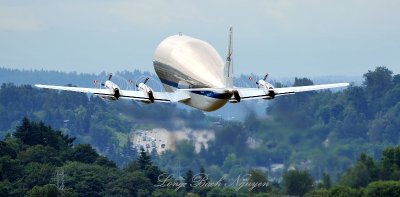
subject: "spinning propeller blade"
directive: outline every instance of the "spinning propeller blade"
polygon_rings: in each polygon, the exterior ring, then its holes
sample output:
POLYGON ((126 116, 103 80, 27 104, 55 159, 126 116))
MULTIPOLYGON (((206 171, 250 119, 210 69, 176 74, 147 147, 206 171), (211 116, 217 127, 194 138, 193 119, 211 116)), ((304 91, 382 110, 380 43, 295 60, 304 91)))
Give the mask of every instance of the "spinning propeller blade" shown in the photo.
POLYGON ((147 77, 144 81, 143 83, 146 84, 150 77, 147 77))
POLYGON ((267 78, 269 74, 267 72, 266 75, 265 75, 263 80, 265 81, 267 78))

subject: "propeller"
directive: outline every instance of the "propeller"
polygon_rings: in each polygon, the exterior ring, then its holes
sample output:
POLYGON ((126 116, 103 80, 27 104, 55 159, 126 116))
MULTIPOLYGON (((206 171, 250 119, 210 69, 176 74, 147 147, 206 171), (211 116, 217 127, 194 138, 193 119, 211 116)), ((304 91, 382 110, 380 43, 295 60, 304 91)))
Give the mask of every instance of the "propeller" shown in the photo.
POLYGON ((263 79, 265 81, 267 78, 269 74, 267 73, 266 73, 263 79))
MULTIPOLYGON (((259 82, 255 80, 254 81, 253 74, 252 74, 248 77, 250 81, 255 82, 258 86, 259 84, 259 82)), ((266 73, 263 79, 265 82, 268 77, 270 75, 267 73, 266 73)))
MULTIPOLYGON (((143 83, 146 84, 150 78, 151 77, 146 77, 143 83)), ((136 82, 136 87, 139 87, 137 83, 136 82)))
MULTIPOLYGON (((109 82, 112 78, 113 74, 111 73, 110 72, 108 76, 108 80, 109 82)), ((103 86, 104 88, 105 84, 104 81, 103 83, 102 81, 101 86, 103 86)), ((96 79, 95 81, 97 81, 96 79)))
POLYGON ((150 77, 146 77, 146 78, 143 83, 146 84, 149 79, 150 79, 150 77))

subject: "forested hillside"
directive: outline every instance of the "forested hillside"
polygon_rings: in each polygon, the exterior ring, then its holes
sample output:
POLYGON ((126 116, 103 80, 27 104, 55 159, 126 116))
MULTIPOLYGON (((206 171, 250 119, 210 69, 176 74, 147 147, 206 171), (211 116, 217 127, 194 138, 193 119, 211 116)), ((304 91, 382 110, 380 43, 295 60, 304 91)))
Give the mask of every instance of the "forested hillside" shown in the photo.
POLYGON ((202 112, 198 111, 189 111, 177 108, 175 104, 157 104, 141 106, 134 102, 122 101, 111 103, 104 101, 97 96, 89 97, 86 94, 37 89, 29 85, 17 86, 10 84, 2 84, 0 92, 0 126, 1 136, 5 137, 5 134, 11 132, 23 117, 27 117, 32 120, 41 121, 55 128, 60 128, 64 133, 75 137, 77 143, 90 143, 95 147, 103 154, 107 155, 119 164, 129 161, 134 155, 134 151, 131 146, 133 144, 129 140, 130 132, 136 129, 147 129, 156 127, 160 127, 170 129, 180 128, 183 126, 193 128, 208 128, 213 119, 206 119, 202 112), (168 114, 168 119, 165 118, 165 114, 168 114), (194 119, 198 121, 189 121, 194 119))
POLYGON ((400 188, 399 176, 400 168, 400 146, 384 149, 382 158, 378 161, 364 154, 360 155, 356 164, 345 172, 337 184, 333 184, 329 175, 325 174, 322 182, 316 182, 307 170, 291 169, 284 173, 282 182, 274 182, 270 180, 265 172, 257 169, 249 169, 248 175, 240 176, 234 181, 230 181, 225 175, 218 180, 209 179, 209 172, 202 167, 197 170, 188 169, 183 177, 176 178, 160 169, 146 151, 141 150, 139 155, 128 163, 122 168, 117 168, 114 162, 99 154, 88 144, 73 144, 75 139, 40 122, 33 122, 24 117, 11 136, 9 133, 5 139, 0 141, 0 196, 14 196, 51 197, 62 196, 66 197, 81 196, 151 196, 155 197, 204 196, 272 196, 292 195, 321 197, 332 196, 374 197, 378 196, 383 197, 400 196, 400 188))
MULTIPOLYGON (((364 152, 376 159, 380 159, 383 148, 399 144, 400 112, 400 75, 395 75, 388 69, 384 67, 377 67, 374 71, 370 71, 364 75, 365 80, 363 86, 353 86, 335 93, 328 91, 305 93, 276 98, 266 110, 269 115, 265 118, 259 118, 250 111, 244 122, 227 122, 220 127, 215 127, 215 140, 208 142, 208 149, 203 148, 198 154, 193 151, 195 147, 189 142, 182 142, 175 153, 168 152, 160 156, 160 164, 167 167, 171 165, 170 173, 177 166, 179 161, 182 166, 208 166, 207 170, 216 178, 226 173, 230 178, 235 178, 238 174, 242 174, 252 167, 270 171, 270 176, 280 181, 285 170, 294 168, 304 170, 309 170, 317 180, 322 180, 324 173, 329 174, 334 181, 338 180, 340 174, 357 160, 358 155, 364 152)), ((296 78, 294 85, 310 85, 314 83, 310 80, 305 78, 296 78)))
MULTIPOLYGON (((132 148, 128 135, 132 130, 162 127, 170 129, 202 129, 215 133, 215 138, 202 145, 199 153, 195 151, 194 141, 190 140, 177 141, 175 150, 169 150, 160 155, 153 154, 153 161, 163 170, 178 178, 189 170, 196 170, 202 167, 215 181, 222 177, 229 181, 255 168, 267 173, 270 179, 281 183, 287 169, 307 170, 314 180, 323 180, 327 174, 334 183, 342 180, 340 175, 358 161, 360 153, 364 153, 379 161, 385 148, 399 144, 400 112, 400 74, 393 74, 387 67, 378 67, 374 70, 365 72, 363 86, 354 85, 341 91, 326 91, 306 93, 279 97, 272 101, 261 101, 270 104, 263 109, 269 115, 260 118, 251 110, 246 111, 247 116, 243 122, 222 120, 208 116, 197 110, 185 110, 172 105, 145 105, 140 107, 133 102, 123 102, 107 103, 96 97, 89 97, 83 94, 42 90, 25 85, 2 84, 0 92, 0 130, 3 139, 7 133, 12 133, 23 117, 36 121, 41 121, 61 130, 63 135, 76 137, 75 143, 90 143, 102 154, 107 156, 121 166, 136 158, 138 151, 132 148)), ((314 82, 306 78, 295 78, 294 85, 310 85, 314 82)), ((379 180, 373 177, 371 181, 379 180)))
POLYGON ((137 159, 135 158, 123 169, 117 168, 116 164, 105 157, 100 155, 88 144, 73 145, 75 139, 40 122, 32 122, 28 119, 24 118, 13 133, 0 142, 0 196, 84 196, 150 196, 153 191, 153 196, 165 196, 164 193, 171 193, 178 195, 174 190, 168 190, 161 188, 157 189, 155 186, 158 182, 158 176, 163 173, 157 166, 153 165, 149 156, 145 151, 141 152, 137 159))

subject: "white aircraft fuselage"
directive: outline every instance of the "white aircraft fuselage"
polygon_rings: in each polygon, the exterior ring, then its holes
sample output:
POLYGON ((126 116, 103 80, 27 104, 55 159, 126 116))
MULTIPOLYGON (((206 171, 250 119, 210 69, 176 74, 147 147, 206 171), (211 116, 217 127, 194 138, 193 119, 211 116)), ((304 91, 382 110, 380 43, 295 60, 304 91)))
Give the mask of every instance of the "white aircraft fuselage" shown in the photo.
POLYGON ((226 91, 224 73, 225 62, 222 59, 216 50, 208 43, 198 39, 183 35, 174 35, 163 40, 156 49, 153 62, 155 71, 167 92, 173 92, 177 89, 206 88, 210 88, 221 89, 221 91, 190 91, 190 99, 181 101, 181 103, 197 108, 204 111, 213 111, 218 109, 225 105, 232 96, 232 92, 226 91))

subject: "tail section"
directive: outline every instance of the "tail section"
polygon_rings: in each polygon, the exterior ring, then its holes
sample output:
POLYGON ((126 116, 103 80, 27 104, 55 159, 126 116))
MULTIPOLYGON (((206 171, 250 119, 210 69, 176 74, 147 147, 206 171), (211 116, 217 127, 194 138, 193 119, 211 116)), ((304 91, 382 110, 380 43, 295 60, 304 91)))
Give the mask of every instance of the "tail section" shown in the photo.
POLYGON ((232 38, 233 30, 231 26, 229 29, 229 37, 228 52, 224 69, 225 84, 226 88, 233 88, 233 68, 232 55, 233 51, 232 48, 232 38))

